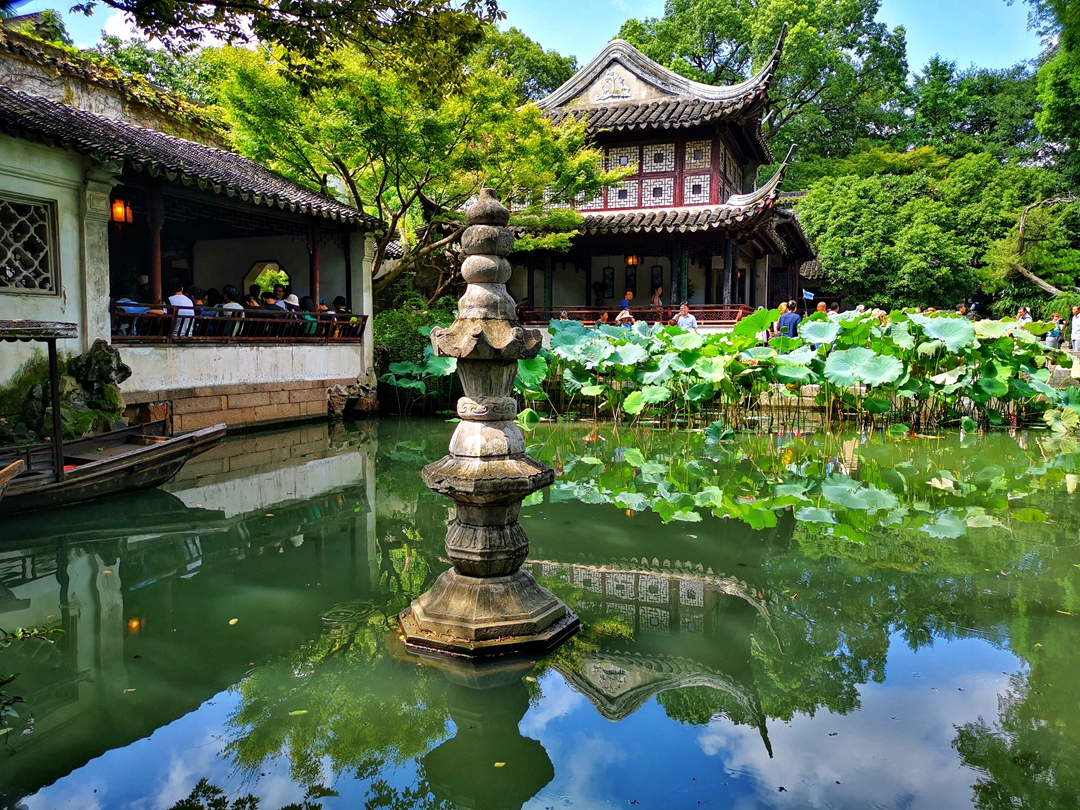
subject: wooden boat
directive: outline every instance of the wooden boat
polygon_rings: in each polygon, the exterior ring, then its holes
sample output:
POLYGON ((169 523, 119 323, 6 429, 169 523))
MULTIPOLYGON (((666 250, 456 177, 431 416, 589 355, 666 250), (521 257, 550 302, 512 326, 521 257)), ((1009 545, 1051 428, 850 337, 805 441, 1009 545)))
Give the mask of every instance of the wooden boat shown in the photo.
POLYGON ((0 451, 0 464, 25 462, 26 470, 9 482, 0 503, 0 515, 72 504, 104 496, 158 486, 172 479, 190 458, 218 444, 225 435, 226 427, 222 424, 172 437, 166 435, 164 420, 119 430, 62 444, 63 470, 57 475, 53 444, 46 444, 0 451))
POLYGON ((2 499, 4 491, 8 483, 25 469, 25 464, 20 458, 8 464, 0 470, 0 499, 2 499))

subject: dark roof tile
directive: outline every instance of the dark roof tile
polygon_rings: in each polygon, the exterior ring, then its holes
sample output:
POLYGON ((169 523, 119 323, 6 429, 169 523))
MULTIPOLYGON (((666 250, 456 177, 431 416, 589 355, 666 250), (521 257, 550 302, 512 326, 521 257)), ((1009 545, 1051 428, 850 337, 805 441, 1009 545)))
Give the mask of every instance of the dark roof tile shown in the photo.
POLYGON ((252 160, 234 153, 108 118, 43 98, 0 86, 0 129, 15 137, 21 137, 68 149, 104 162, 117 162, 154 175, 163 175, 171 181, 178 181, 249 200, 258 205, 273 206, 350 223, 361 223, 373 228, 381 226, 380 221, 349 206, 307 189, 252 160))

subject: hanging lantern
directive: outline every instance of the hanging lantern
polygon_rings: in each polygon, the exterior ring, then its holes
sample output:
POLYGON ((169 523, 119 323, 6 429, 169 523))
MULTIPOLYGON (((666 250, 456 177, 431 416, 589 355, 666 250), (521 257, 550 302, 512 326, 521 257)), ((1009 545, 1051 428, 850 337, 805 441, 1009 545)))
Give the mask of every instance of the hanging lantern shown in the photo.
POLYGON ((120 199, 115 199, 111 206, 111 221, 121 224, 133 222, 132 209, 130 204, 120 199))
POLYGON ((638 266, 639 262, 639 257, 636 255, 627 255, 625 258, 625 263, 627 267, 634 267, 638 266))

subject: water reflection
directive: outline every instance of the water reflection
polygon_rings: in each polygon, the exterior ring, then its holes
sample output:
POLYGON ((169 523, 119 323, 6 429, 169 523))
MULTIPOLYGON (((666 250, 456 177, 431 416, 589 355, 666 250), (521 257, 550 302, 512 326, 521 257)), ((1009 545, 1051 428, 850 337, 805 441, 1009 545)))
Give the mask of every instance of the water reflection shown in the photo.
POLYGON ((254 792, 265 806, 519 807, 636 802, 691 807, 722 800, 737 806, 1061 807, 1080 799, 1077 662, 1080 585, 1075 457, 1018 435, 898 440, 883 436, 760 436, 713 444, 706 437, 560 427, 532 433, 532 452, 560 470, 557 486, 521 511, 532 542, 531 572, 584 618, 585 631, 552 656, 485 680, 405 655, 393 619, 447 565, 439 556, 450 508, 422 486, 418 470, 444 448, 451 426, 397 423, 330 430, 322 426, 233 438, 163 491, 0 525, 0 627, 60 625, 67 631, 52 644, 20 643, 0 652, 0 671, 22 673, 7 689, 23 697, 0 753, 0 784, 5 806, 75 806, 172 807, 204 776, 232 799, 254 792))

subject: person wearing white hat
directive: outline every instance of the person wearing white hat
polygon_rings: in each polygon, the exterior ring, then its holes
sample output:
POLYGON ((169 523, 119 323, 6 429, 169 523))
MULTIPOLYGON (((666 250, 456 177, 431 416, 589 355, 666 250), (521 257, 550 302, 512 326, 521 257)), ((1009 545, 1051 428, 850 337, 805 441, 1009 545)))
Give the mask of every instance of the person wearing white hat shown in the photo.
POLYGON ((294 294, 289 294, 283 299, 287 310, 291 312, 299 311, 299 298, 294 294))

